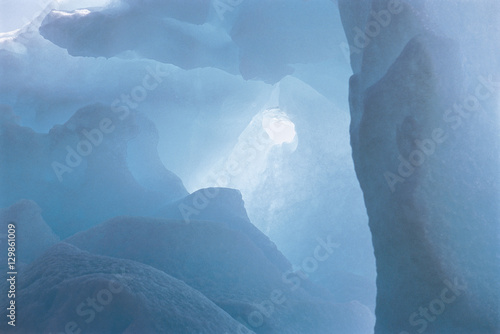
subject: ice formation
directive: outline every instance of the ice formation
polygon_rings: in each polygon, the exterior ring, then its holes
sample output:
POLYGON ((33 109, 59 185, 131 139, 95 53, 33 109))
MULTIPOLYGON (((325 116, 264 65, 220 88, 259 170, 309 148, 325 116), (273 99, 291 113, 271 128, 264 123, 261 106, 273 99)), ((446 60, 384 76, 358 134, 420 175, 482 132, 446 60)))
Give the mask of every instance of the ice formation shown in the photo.
POLYGON ((376 333, 495 333, 500 329, 499 244, 498 224, 499 220, 499 163, 498 154, 500 69, 497 56, 500 43, 499 3, 491 1, 464 2, 406 1, 388 0, 359 2, 341 1, 339 5, 350 48, 352 66, 354 74, 350 80, 351 140, 356 171, 363 191, 371 228, 377 264, 377 284, 376 333))
MULTIPOLYGON (((192 0, 90 0, 79 2, 68 0, 43 3, 34 16, 34 4, 0 2, 12 15, 0 25, 13 30, 0 33, 0 209, 0 245, 4 245, 7 224, 17 224, 18 282, 2 281, 2 291, 17 286, 17 327, 0 321, 1 333, 232 333, 368 334, 461 333, 497 333, 500 328, 499 170, 500 4, 493 0, 464 1, 402 0, 192 0), (22 23, 21 14, 32 18, 22 23)), ((13 315, 2 296, 2 318, 13 315)))

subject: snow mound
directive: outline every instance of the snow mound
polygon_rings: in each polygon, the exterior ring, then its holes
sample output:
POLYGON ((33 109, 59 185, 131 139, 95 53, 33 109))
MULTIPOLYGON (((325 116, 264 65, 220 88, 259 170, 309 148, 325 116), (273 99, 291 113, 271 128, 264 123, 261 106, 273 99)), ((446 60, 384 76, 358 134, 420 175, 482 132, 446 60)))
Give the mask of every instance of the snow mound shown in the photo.
POLYGON ((289 333, 349 333, 366 332, 374 325, 370 310, 358 303, 336 304, 325 298, 314 297, 304 288, 308 285, 307 278, 300 278, 291 271, 281 271, 266 257, 262 250, 243 233, 225 226, 225 224, 206 221, 192 221, 187 224, 182 221, 174 221, 146 218, 118 217, 84 232, 80 232, 65 241, 91 253, 138 261, 156 268, 184 282, 202 293, 236 319, 258 333, 285 331, 289 333), (298 285, 291 284, 292 278, 299 281, 298 285))
POLYGON ((225 228, 243 233, 248 238, 262 251, 268 260, 280 270, 286 270, 290 268, 290 264, 283 254, 278 250, 276 246, 270 239, 251 223, 247 215, 241 193, 238 190, 226 188, 206 188, 197 191, 189 195, 184 198, 162 208, 157 214, 158 217, 181 220, 188 224, 193 220, 198 220, 208 221, 221 224, 225 228))
MULTIPOLYGON (((4 322, 0 325, 0 329, 12 333, 41 333, 79 331, 93 333, 135 333, 139 334, 154 333, 214 333, 253 333, 246 329, 238 329, 242 326, 199 292, 194 290, 184 283, 162 272, 148 266, 132 261, 88 254, 66 243, 61 243, 51 248, 28 268, 18 283, 16 300, 18 321, 15 327, 11 327, 4 322)), ((7 311, 2 311, 4 319, 7 311)))

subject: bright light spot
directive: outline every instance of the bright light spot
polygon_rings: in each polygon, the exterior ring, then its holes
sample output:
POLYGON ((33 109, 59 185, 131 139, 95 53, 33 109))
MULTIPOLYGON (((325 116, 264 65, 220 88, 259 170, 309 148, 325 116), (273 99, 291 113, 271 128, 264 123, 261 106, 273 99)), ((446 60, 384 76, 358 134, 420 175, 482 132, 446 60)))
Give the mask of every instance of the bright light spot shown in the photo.
POLYGON ((78 16, 80 17, 85 16, 91 13, 88 9, 79 9, 71 12, 61 11, 56 10, 52 11, 52 15, 56 17, 65 17, 78 16))
POLYGON ((79 15, 83 16, 87 15, 91 13, 90 10, 86 9, 81 9, 79 10, 75 10, 75 13, 79 15))
POLYGON ((295 125, 284 113, 279 111, 279 109, 270 109, 264 113, 262 122, 262 126, 274 144, 279 145, 285 143, 292 143, 296 136, 295 125))
POLYGON ((275 118, 271 118, 263 127, 266 132, 274 142, 276 144, 291 143, 295 137, 296 134, 295 129, 295 125, 290 121, 286 120, 282 120, 275 118))

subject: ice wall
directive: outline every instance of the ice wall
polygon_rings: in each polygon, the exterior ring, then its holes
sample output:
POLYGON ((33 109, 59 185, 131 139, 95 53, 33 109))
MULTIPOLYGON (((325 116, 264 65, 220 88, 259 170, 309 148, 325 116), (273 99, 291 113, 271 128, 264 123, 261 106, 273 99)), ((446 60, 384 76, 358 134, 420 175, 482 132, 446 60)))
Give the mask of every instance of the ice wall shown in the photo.
POLYGON ((187 195, 181 180, 174 174, 166 169, 160 161, 156 150, 157 140, 154 125, 140 114, 115 113, 102 104, 95 104, 79 110, 63 125, 54 126, 48 133, 36 133, 30 128, 17 125, 17 118, 9 108, 0 109, 0 153, 2 160, 0 167, 0 187, 10 191, 3 191, 0 200, 0 207, 7 207, 24 198, 35 201, 43 209, 44 217, 57 235, 66 237, 120 214, 150 215, 159 207, 187 195), (128 151, 129 143, 133 139, 134 149, 128 151), (127 165, 127 159, 131 159, 135 164, 127 165), (143 172, 147 165, 148 172, 143 172))
POLYGON ((370 222, 377 265, 377 280, 376 333, 495 333, 500 330, 499 287, 499 161, 498 154, 500 67, 498 60, 500 4, 494 1, 390 1, 338 2, 350 48, 350 58, 354 74, 350 80, 351 142, 357 175, 363 191, 370 222))
MULTIPOLYGON (((298 281, 300 296, 279 307, 259 325, 249 327, 256 332, 339 333, 370 333, 373 327, 372 310, 375 290, 373 256, 361 194, 350 157, 346 87, 349 68, 339 44, 345 40, 333 1, 272 0, 234 1, 224 8, 219 0, 201 1, 119 0, 104 8, 75 9, 78 4, 40 15, 36 24, 0 36, 0 105, 0 134, 0 187, 12 190, 1 195, 0 206, 6 207, 23 198, 33 199, 41 206, 48 225, 63 238, 119 215, 170 218, 206 221, 186 225, 169 222, 153 228, 147 218, 120 218, 74 237, 82 250, 137 260, 183 278, 238 320, 258 311, 276 287, 288 292, 298 281), (209 197, 215 189, 198 189, 207 186, 225 186, 216 182, 201 186, 197 179, 206 177, 217 160, 225 162, 222 171, 228 173, 236 190, 220 189, 217 198, 209 197), (267 116, 291 122, 298 135, 290 142, 280 143, 269 128, 267 116), (254 160, 248 150, 259 150, 258 146, 246 147, 237 158, 249 162, 235 175, 227 168, 240 144, 258 145, 263 138, 269 142, 254 160), (138 234, 132 225, 148 230, 134 241, 145 248, 134 252, 129 237, 138 234), (330 246, 328 254, 317 253, 323 243, 330 246), (217 271, 218 285, 205 279, 217 271), (241 283, 228 292, 223 290, 236 280, 241 283), (173 244, 183 252, 167 254, 173 244), (260 262, 254 266, 240 266, 245 262, 260 262), (265 114, 269 106, 277 113, 265 114), (231 270, 218 270, 222 263, 231 270), (189 196, 180 179, 193 194, 189 196), (180 237, 170 239, 165 234, 180 237)), ((57 281, 51 274, 35 283, 39 290, 27 289, 20 293, 37 302, 55 294, 60 296, 53 309, 57 314, 65 303, 77 303, 82 294, 66 294, 84 281, 92 287, 82 293, 91 295, 94 284, 110 273, 102 266, 91 272, 65 274, 63 282, 54 290, 49 283, 57 281)), ((39 261, 49 261, 60 254, 72 254, 72 249, 61 247, 39 261)), ((98 323, 110 332, 126 328, 118 314, 116 328, 110 323, 98 323)), ((54 323, 37 325, 34 320, 29 330, 59 330, 54 323)), ((63 257, 51 263, 50 270, 58 271, 70 262, 63 257)), ((28 310, 60 321, 56 314, 39 310, 37 304, 28 310)), ((44 273, 39 263, 27 270, 35 277, 44 273)), ((211 332, 195 321, 189 330, 211 332)), ((196 297, 186 304, 202 304, 212 313, 212 308, 196 297)), ((139 305, 154 316, 150 303, 139 301, 139 305)), ((138 324, 148 322, 146 313, 141 315, 138 324)), ((80 254, 84 260, 94 261, 94 257, 80 254)), ((133 273, 133 280, 149 278, 133 273)), ((128 317, 128 304, 122 303, 122 308, 128 317)), ((133 285, 140 295, 143 287, 133 285)), ((157 312, 171 312, 167 306, 157 312)))

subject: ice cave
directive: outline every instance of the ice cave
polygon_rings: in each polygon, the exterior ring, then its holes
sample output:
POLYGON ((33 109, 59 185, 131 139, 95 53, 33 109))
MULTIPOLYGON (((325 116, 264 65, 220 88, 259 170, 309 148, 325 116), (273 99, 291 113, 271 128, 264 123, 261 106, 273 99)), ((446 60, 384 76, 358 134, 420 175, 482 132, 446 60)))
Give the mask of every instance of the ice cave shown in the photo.
POLYGON ((443 334, 500 334, 500 1, 489 0, 0 0, 0 269, 0 333, 35 334, 443 334))

